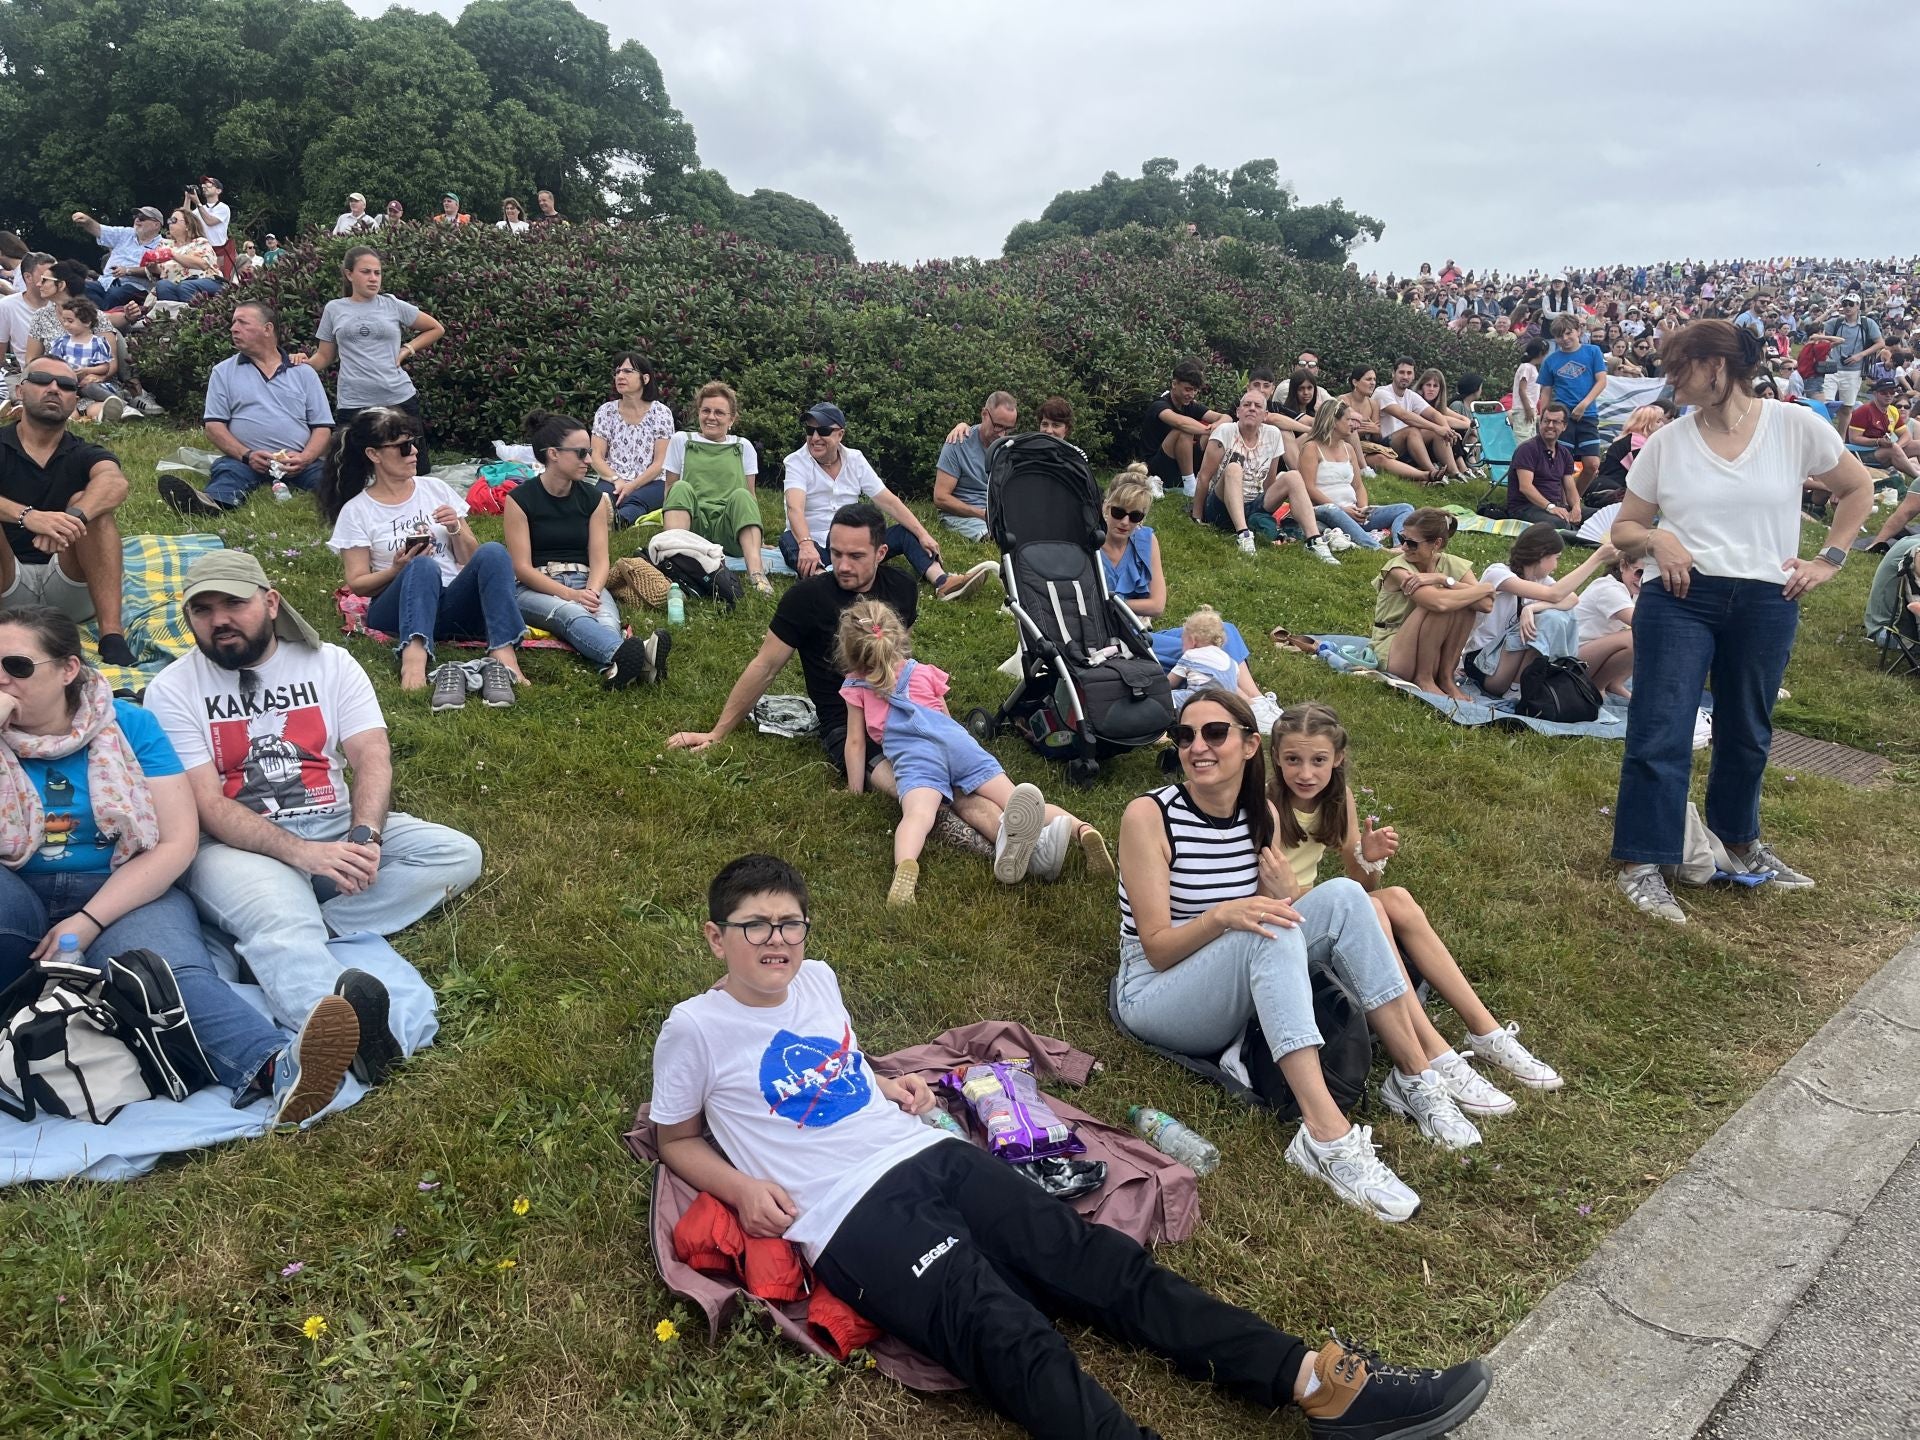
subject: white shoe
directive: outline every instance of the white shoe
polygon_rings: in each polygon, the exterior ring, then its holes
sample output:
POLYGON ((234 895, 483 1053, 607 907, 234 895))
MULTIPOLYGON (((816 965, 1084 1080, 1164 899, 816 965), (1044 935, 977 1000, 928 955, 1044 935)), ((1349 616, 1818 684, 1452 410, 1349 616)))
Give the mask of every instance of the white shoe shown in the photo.
POLYGON ((1344 530, 1336 528, 1332 530, 1322 532, 1328 543, 1330 550, 1336 554, 1344 552, 1352 548, 1354 543, 1351 538, 1344 530))
POLYGON ((1285 1158, 1299 1170, 1322 1181, 1344 1201, 1366 1211, 1385 1223, 1399 1223, 1411 1219, 1420 1208, 1419 1196, 1380 1161, 1371 1138, 1371 1127, 1351 1126, 1345 1135, 1325 1145, 1313 1141, 1303 1122, 1285 1153, 1285 1158))
POLYGON ((1456 1052, 1430 1062, 1430 1069, 1439 1076, 1458 1107, 1464 1114, 1480 1116, 1499 1116, 1511 1113, 1518 1107, 1515 1101, 1475 1071, 1464 1055, 1456 1052))
POLYGON ((1004 810, 995 845, 994 876, 1002 884, 1015 884, 1026 876, 1032 855, 1044 825, 1045 802, 1040 789, 1024 782, 1015 787, 1004 810))
POLYGON ((1257 727, 1263 736, 1270 736, 1274 726, 1282 718, 1283 711, 1273 691, 1266 691, 1251 701, 1250 705, 1257 727))
POLYGON ((1236 537, 1236 544, 1239 551, 1243 556, 1254 557, 1257 553, 1257 545, 1253 533, 1249 530, 1241 530, 1236 537))
POLYGON ((1487 1036, 1473 1036, 1461 1047, 1463 1052, 1473 1054, 1504 1070, 1528 1087, 1546 1091, 1558 1090, 1564 1083, 1563 1078, 1550 1066, 1539 1060, 1517 1039, 1518 1022, 1509 1022, 1505 1027, 1487 1036))
POLYGON ((1027 868, 1027 877, 1052 882, 1060 878, 1073 843, 1073 821, 1064 814, 1045 826, 1034 844, 1027 868))
POLYGON ((1332 552, 1324 532, 1307 541, 1306 547, 1309 552, 1325 564, 1337 566, 1340 562, 1332 552))
POLYGON ((1428 1069, 1416 1076, 1405 1076, 1396 1068, 1391 1068, 1380 1086, 1380 1098, 1388 1109, 1413 1121, 1425 1137, 1450 1150, 1467 1149, 1482 1142, 1479 1131, 1462 1113, 1445 1083, 1435 1071, 1428 1069))
POLYGON ((1163 482, 1156 476, 1150 476, 1147 482, 1151 498, 1157 501, 1164 498, 1165 490, 1163 482))

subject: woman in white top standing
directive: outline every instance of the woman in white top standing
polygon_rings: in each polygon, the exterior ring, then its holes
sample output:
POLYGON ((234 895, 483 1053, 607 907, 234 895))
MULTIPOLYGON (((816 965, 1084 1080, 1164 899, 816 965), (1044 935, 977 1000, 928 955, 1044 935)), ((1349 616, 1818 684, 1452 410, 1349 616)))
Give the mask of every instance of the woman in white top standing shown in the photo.
MULTIPOLYGON (((309 364, 322 372, 338 358, 340 366, 334 411, 336 432, 345 430, 361 409, 377 407, 397 409, 422 420, 416 388, 404 366, 444 334, 444 325, 417 307, 383 291, 383 266, 380 254, 369 246, 349 248, 342 264, 347 294, 326 303, 317 332, 319 343, 311 355, 296 353, 290 356, 293 364, 309 364)), ((417 450, 417 473, 428 474, 430 463, 423 420, 417 450)))
POLYGON ((663 476, 669 443, 677 428, 671 409, 660 400, 661 378, 654 361, 634 351, 617 354, 611 382, 615 398, 602 404, 594 413, 591 430, 591 468, 598 477, 600 490, 612 498, 615 524, 625 527, 662 506, 667 486, 663 476))
POLYGON ((517 198, 509 196, 502 201, 502 219, 494 223, 496 228, 515 234, 526 234, 530 228, 530 224, 525 218, 523 208, 517 198))
POLYGON ((1663 340, 1659 359, 1680 403, 1698 408, 1650 436, 1632 470, 1611 538, 1622 553, 1642 561, 1643 587, 1634 610, 1633 697, 1615 814, 1613 858, 1621 864, 1618 885, 1641 912, 1684 923, 1660 869, 1682 861, 1695 716, 1709 678, 1714 692, 1714 724, 1704 822, 1740 864, 1785 889, 1810 889, 1814 881, 1783 864, 1759 837, 1759 794, 1771 744, 1771 711, 1791 653, 1802 595, 1835 575, 1872 504, 1868 475, 1831 426, 1804 406, 1760 403, 1752 387, 1763 353, 1756 337, 1724 320, 1700 320, 1663 340), (1799 556, 1802 489, 1810 478, 1834 497, 1837 512, 1822 549, 1811 559, 1799 556))
POLYGON ((206 232, 206 237, 216 256, 222 276, 229 281, 234 278, 238 267, 236 248, 230 237, 231 209, 222 199, 223 188, 219 179, 204 175, 198 182, 198 191, 190 187, 184 193, 183 207, 195 214, 206 232))

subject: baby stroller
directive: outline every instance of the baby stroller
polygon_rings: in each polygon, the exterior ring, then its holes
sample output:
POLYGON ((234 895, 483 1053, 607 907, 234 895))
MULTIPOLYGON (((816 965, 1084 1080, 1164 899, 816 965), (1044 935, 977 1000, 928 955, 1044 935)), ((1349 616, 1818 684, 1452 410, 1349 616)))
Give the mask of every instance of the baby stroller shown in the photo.
POLYGON ((1169 684, 1133 612, 1110 594, 1098 552, 1105 538, 1102 502, 1083 452, 1067 442, 1037 432, 1001 439, 989 455, 988 531, 1002 550, 1001 578, 1018 630, 1021 681, 996 714, 980 708, 968 713, 968 727, 982 741, 1011 727, 1043 755, 1067 762, 1067 777, 1073 784, 1091 784, 1104 757, 1155 742, 1175 719, 1169 684))

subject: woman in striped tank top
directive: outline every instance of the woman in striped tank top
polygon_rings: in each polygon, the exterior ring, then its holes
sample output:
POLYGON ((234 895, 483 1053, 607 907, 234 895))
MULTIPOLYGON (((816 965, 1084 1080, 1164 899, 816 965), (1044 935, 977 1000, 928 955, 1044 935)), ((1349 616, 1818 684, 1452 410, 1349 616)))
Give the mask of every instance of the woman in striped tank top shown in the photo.
POLYGON ((1438 1077, 1429 1070, 1415 1030, 1416 1005, 1365 891, 1349 879, 1328 881, 1290 904, 1291 870, 1274 842, 1278 819, 1268 798, 1262 740, 1246 702, 1234 694, 1211 691, 1191 699, 1172 732, 1188 780, 1133 800, 1124 815, 1120 839, 1121 962, 1118 1005, 1125 1027, 1143 1040, 1194 1056, 1217 1056, 1239 1040, 1255 1015, 1303 1115, 1301 1127, 1285 1153, 1290 1164, 1327 1184, 1344 1200, 1389 1223, 1408 1220, 1420 1200, 1377 1156, 1369 1127, 1352 1126, 1329 1092, 1320 1066, 1308 966, 1310 955, 1328 959, 1351 987, 1394 1062, 1414 1120, 1428 1137, 1454 1148, 1480 1139, 1438 1077))

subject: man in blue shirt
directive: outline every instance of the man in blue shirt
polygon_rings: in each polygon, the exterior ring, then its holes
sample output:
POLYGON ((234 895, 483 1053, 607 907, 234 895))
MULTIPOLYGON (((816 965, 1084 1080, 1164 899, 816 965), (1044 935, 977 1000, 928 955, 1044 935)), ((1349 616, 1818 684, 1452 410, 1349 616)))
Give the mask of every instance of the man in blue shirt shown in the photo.
POLYGON ((276 312, 264 301, 245 301, 234 308, 229 335, 237 353, 213 367, 209 375, 203 417, 207 436, 223 454, 213 465, 208 489, 202 493, 177 476, 162 476, 159 486, 163 500, 185 515, 216 516, 243 503, 254 488, 280 480, 306 491, 316 490, 324 470, 324 457, 332 437, 333 417, 321 382, 311 367, 293 365, 279 341, 276 312))
POLYGON ((994 442, 1015 430, 1017 423, 1017 400, 1005 391, 995 391, 983 404, 979 424, 968 428, 964 438, 944 443, 938 460, 933 499, 943 524, 972 541, 979 541, 987 535, 986 512, 988 481, 987 454, 994 442))
POLYGON ((1595 409, 1607 383, 1604 354, 1597 345, 1581 340, 1582 322, 1576 316, 1563 315, 1554 320, 1550 330, 1556 346, 1540 364, 1539 382, 1542 388, 1542 400, 1557 399, 1568 407, 1569 417, 1564 443, 1571 447, 1580 462, 1575 482, 1577 493, 1582 495, 1597 474, 1602 449, 1595 409))
POLYGON ((86 285, 87 294, 104 310, 121 308, 131 301, 144 299, 151 290, 153 282, 141 263, 141 256, 156 243, 164 218, 159 210, 149 205, 136 209, 131 227, 105 226, 84 212, 74 212, 70 219, 93 236, 107 253, 100 266, 101 276, 86 285))

